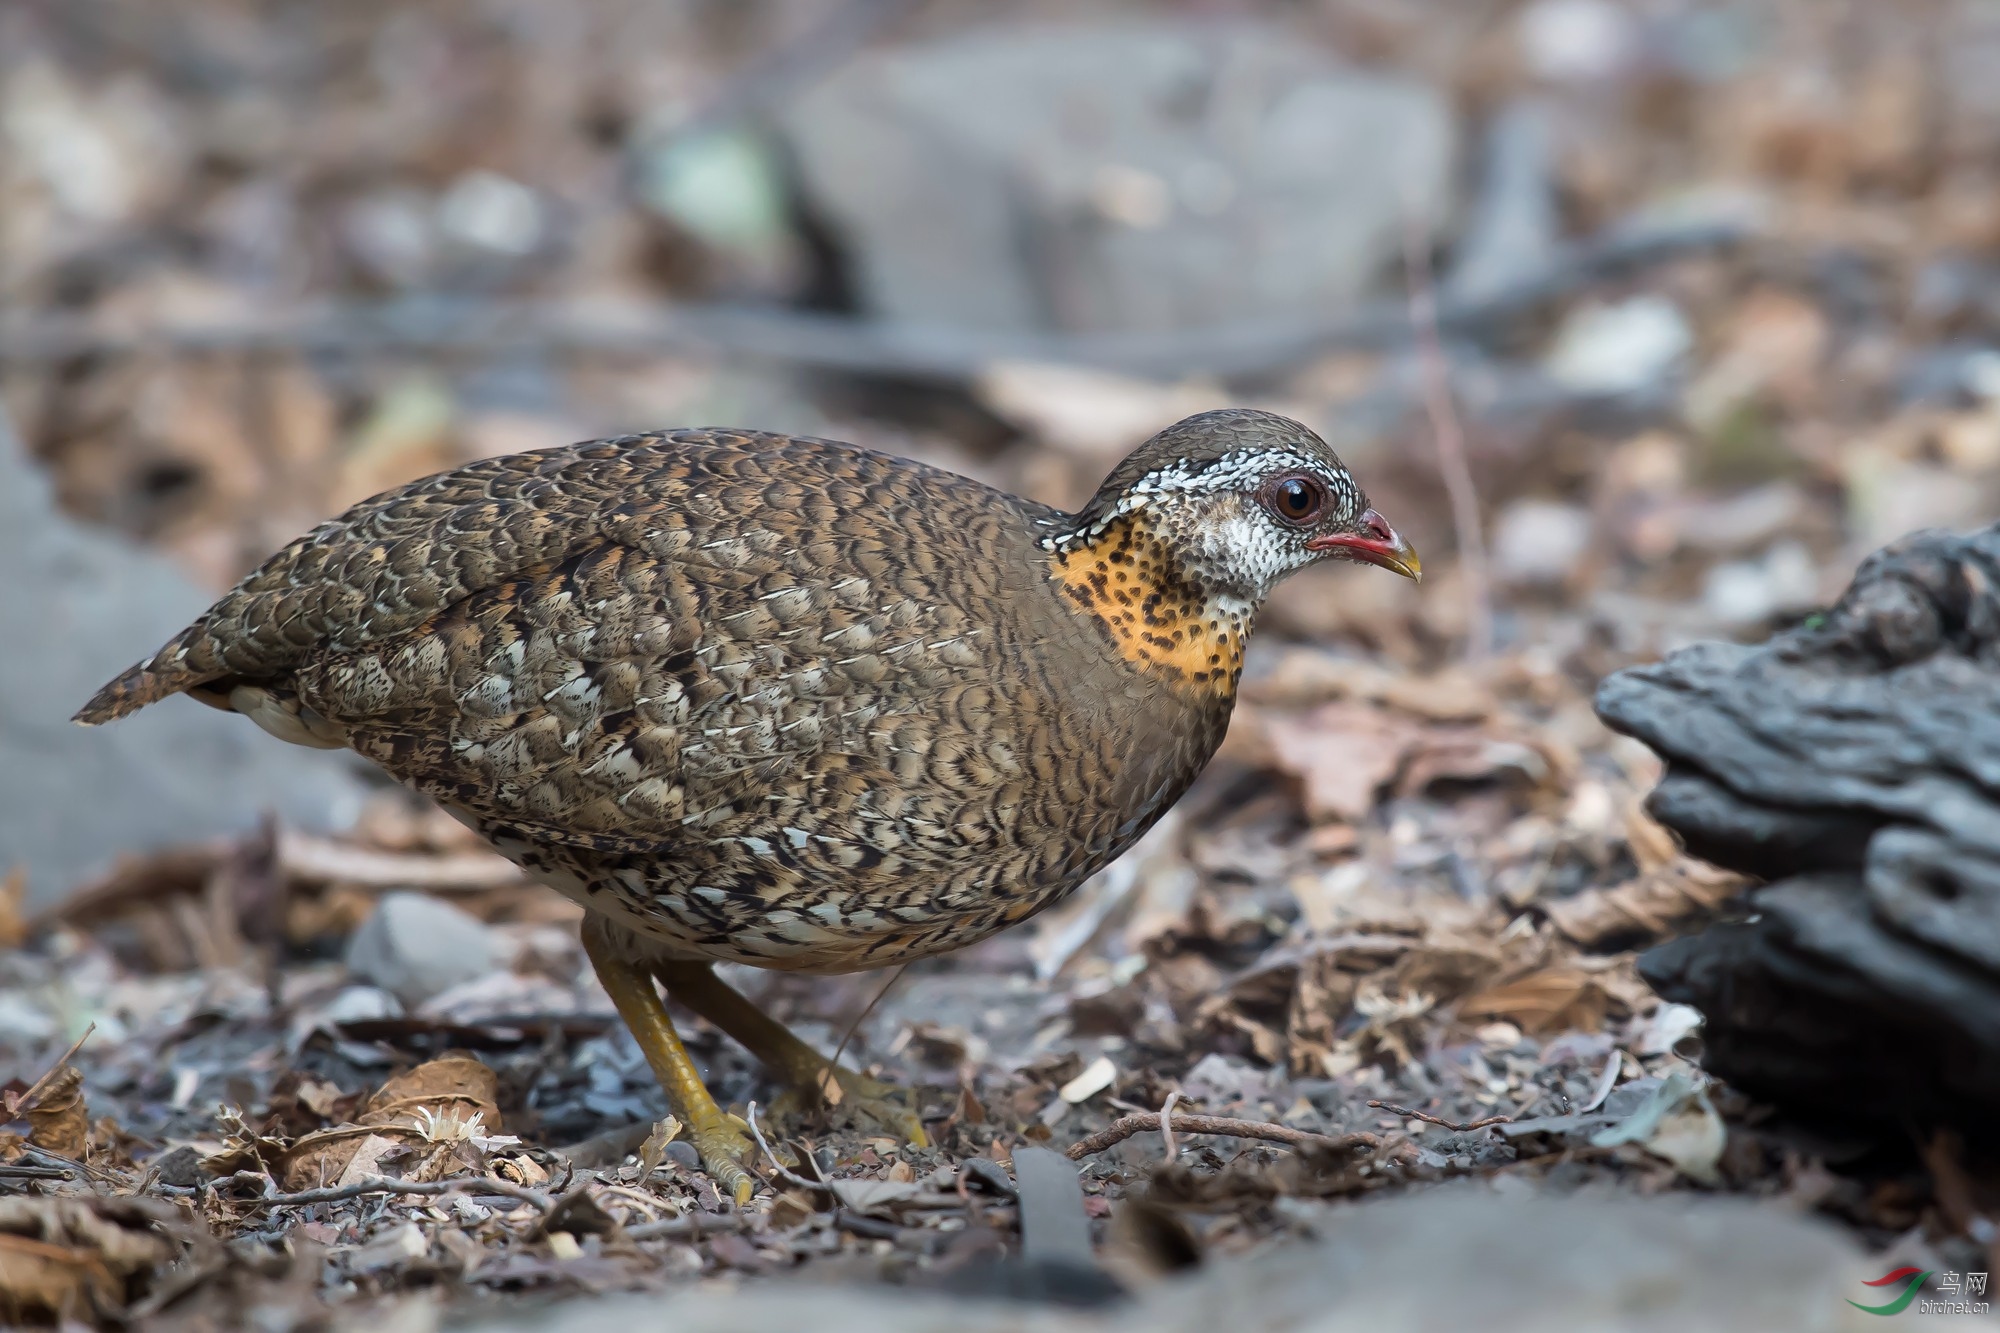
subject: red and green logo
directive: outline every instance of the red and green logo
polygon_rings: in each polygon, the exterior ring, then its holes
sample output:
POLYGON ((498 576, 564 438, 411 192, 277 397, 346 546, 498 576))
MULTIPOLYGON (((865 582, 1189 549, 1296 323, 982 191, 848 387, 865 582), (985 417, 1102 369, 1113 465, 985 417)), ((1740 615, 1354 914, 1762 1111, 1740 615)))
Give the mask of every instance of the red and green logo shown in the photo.
POLYGON ((1892 1271, 1879 1278, 1864 1282, 1866 1286, 1879 1288, 1901 1283, 1905 1284, 1896 1296, 1884 1304, 1872 1306, 1849 1300, 1849 1304, 1864 1312, 1880 1316, 1888 1316, 1900 1313, 1914 1300, 1931 1272, 1907 1265, 1892 1271))

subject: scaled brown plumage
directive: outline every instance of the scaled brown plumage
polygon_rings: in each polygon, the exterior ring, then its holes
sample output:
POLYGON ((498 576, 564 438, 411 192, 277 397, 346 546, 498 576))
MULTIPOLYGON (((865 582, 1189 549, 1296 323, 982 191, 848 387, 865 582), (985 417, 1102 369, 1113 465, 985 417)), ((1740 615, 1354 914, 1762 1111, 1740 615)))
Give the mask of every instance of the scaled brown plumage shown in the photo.
MULTIPOLYGON (((1224 412, 1189 419, 1140 448, 1075 516, 934 469, 836 442, 714 429, 636 436, 486 460, 369 499, 283 549, 155 655, 105 687, 77 719, 103 723, 178 691, 245 714, 285 740, 354 749, 465 820, 534 874, 585 906, 592 957, 635 1030, 666 1022, 643 968, 803 1082, 825 1078, 823 1063, 705 973, 716 959, 816 972, 874 967, 966 945, 1040 910, 1129 846, 1184 791, 1222 738, 1255 606, 1284 572, 1331 553, 1416 572, 1414 555, 1372 512, 1331 451, 1301 426, 1266 413, 1224 412)), ((742 1189, 739 1134, 684 1104, 711 1165, 742 1189)), ((647 1047, 678 1103, 707 1096, 666 1047, 671 1029, 647 1047)))

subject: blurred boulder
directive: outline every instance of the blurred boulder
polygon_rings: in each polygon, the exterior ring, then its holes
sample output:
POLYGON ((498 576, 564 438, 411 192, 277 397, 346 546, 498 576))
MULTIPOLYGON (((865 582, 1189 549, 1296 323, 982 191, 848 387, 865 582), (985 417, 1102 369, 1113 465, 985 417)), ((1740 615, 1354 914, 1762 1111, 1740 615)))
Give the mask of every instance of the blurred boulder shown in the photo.
POLYGON ((414 1009, 432 997, 462 983, 483 977, 500 963, 501 950, 490 929, 483 922, 451 904, 419 892, 405 891, 386 894, 349 941, 344 960, 351 975, 395 996, 407 1008, 414 1009))
POLYGON ((1346 68, 1290 34, 1257 27, 1157 24, 993 29, 864 58, 803 94, 781 116, 809 204, 832 226, 853 264, 861 298, 877 315, 1003 331, 1158 331, 1239 321, 1307 318, 1355 297, 1399 253, 1406 216, 1438 229, 1448 209, 1456 134, 1446 99, 1420 82, 1346 68))
POLYGON ((1556 135, 1550 107, 1525 97, 1499 109, 1485 128, 1478 191, 1443 287, 1447 297, 1470 302, 1489 299, 1520 281, 1520 275, 1546 264, 1562 240, 1556 185, 1556 135))
POLYGON ((1700 858, 1774 882, 1754 893, 1749 916, 1658 947, 1642 958, 1641 971, 1661 995, 1704 1012, 1707 1067, 1748 1092, 1819 1117, 1915 1126, 1948 1122, 1984 1123, 2000 1110, 2000 525, 1967 537, 1921 532, 1871 556, 1834 609, 1756 649, 1710 642, 1608 678, 1596 703, 1608 725, 1648 743, 1668 764, 1648 808, 1700 858))
POLYGON ((0 419, 0 869, 25 865, 31 900, 45 904, 107 866, 121 853, 246 830, 267 810, 305 826, 330 827, 348 823, 358 813, 363 787, 342 759, 277 744, 246 721, 177 697, 110 726, 85 729, 68 720, 96 688, 179 630, 212 600, 165 560, 60 515, 45 476, 27 459, 0 419))

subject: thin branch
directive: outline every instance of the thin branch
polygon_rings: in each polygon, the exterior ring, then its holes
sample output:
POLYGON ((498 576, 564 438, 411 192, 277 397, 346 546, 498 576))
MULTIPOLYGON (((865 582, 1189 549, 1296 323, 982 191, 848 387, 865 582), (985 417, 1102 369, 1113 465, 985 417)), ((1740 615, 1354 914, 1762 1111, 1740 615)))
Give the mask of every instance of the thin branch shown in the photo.
MULTIPOLYGON (((1173 1118, 1173 1127, 1181 1133, 1214 1135, 1270 1141, 1291 1146, 1350 1152, 1381 1147, 1381 1137, 1363 1131, 1335 1137, 1302 1131, 1274 1123, 1201 1115, 1182 1115, 1173 1118)), ((1103 1150, 1137 1134, 1162 1130, 1161 1113, 1142 1112, 1125 1115, 1104 1129, 1072 1145, 1065 1154, 1072 1161, 1103 1150)))
MULTIPOLYGON (((1141 376, 1257 376, 1283 372, 1334 349, 1405 346, 1412 336, 1408 305, 1400 300, 1369 302, 1334 316, 1259 321, 1168 332, 1087 334, 1011 333, 728 304, 603 305, 414 297, 374 304, 318 304, 219 321, 170 321, 134 328, 67 311, 0 319, 0 364, 60 361, 86 355, 162 351, 185 355, 281 352, 386 356, 433 354, 655 355, 676 352, 708 352, 856 372, 967 380, 1002 360, 1076 364, 1141 376)), ((1436 304, 1436 324, 1455 333, 1475 332, 1535 310, 1613 275, 1686 254, 1732 247, 1754 234, 1750 224, 1727 218, 1614 226, 1593 239, 1558 249, 1507 287, 1476 298, 1445 297, 1436 304)))
POLYGON ((1168 1094, 1159 1113, 1161 1134, 1164 1142, 1165 1157, 1168 1162, 1178 1161, 1178 1148, 1171 1123, 1171 1116, 1182 1094, 1177 1090, 1168 1094))
POLYGON ((242 1201, 257 1208, 314 1204, 347 1200, 377 1194, 398 1194, 432 1196, 454 1193, 482 1193, 512 1197, 529 1203, 546 1215, 554 1205, 545 1193, 495 1177, 463 1177, 426 1182, 371 1176, 347 1185, 250 1199, 242 1201))
POLYGON ((1512 1116, 1498 1115, 1464 1123, 1454 1122, 1417 1110, 1393 1103, 1377 1100, 1370 1100, 1366 1103, 1369 1107, 1385 1110, 1402 1117, 1436 1125, 1453 1131, 1464 1132, 1513 1122, 1512 1116))
POLYGON ((1467 657, 1473 663, 1483 662, 1493 650, 1493 621, 1490 572, 1475 486, 1471 475, 1463 431, 1452 395, 1449 364, 1439 333, 1439 310, 1430 267, 1428 229, 1413 216, 1404 228, 1405 261, 1408 274, 1410 319, 1418 350, 1425 405, 1435 439, 1440 471, 1449 497, 1467 602, 1467 657))
POLYGON ((757 1104, 753 1101, 746 1106, 746 1118, 754 1138, 776 1174, 788 1183, 833 1197, 835 1192, 829 1183, 809 1179, 785 1167, 775 1155, 762 1133, 757 1117, 757 1104))
POLYGON ((908 963, 897 967, 862 1011, 847 1028, 820 1076, 820 1085, 817 1090, 828 1105, 836 1104, 836 1094, 842 1093, 835 1075, 841 1057, 861 1027, 907 970, 908 963))
POLYGON ((760 1215, 746 1212, 723 1214, 707 1214, 691 1212, 684 1215, 624 1228, 624 1237, 631 1240, 698 1240, 707 1236, 737 1233, 749 1229, 753 1220, 760 1215))
POLYGON ((529 881, 520 868, 497 853, 480 851, 440 854, 397 853, 365 848, 286 829, 278 835, 278 866, 285 875, 305 882, 335 882, 369 888, 418 888, 433 891, 473 891, 515 886, 529 881))

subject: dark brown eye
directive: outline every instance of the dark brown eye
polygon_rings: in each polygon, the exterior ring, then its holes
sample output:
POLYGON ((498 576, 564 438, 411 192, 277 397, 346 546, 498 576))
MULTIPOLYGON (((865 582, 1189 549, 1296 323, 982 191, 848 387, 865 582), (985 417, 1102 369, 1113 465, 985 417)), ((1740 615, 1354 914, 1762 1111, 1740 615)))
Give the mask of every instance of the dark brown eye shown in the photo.
POLYGON ((1292 476, 1280 479, 1271 488, 1269 494, 1269 507, 1281 518, 1291 523, 1302 524, 1310 522, 1318 517, 1325 501, 1325 489, 1316 481, 1308 477, 1292 476))

